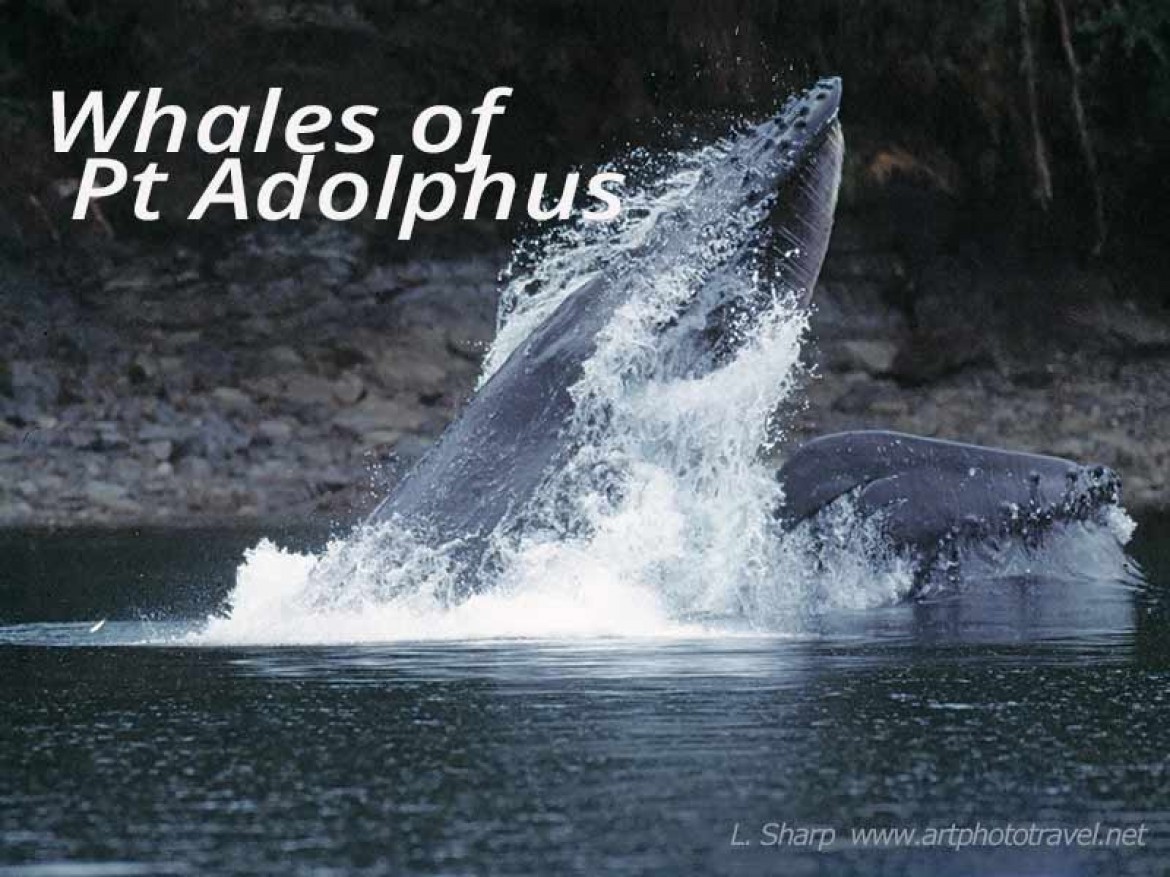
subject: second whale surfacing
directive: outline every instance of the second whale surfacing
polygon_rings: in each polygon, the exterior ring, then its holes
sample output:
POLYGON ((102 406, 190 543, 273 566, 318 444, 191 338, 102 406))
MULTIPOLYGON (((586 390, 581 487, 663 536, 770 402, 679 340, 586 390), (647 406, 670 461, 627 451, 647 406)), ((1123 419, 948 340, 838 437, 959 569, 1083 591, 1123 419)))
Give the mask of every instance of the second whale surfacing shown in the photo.
POLYGON ((785 532, 806 525, 815 537, 836 504, 849 503, 852 514, 874 525, 887 543, 912 554, 918 562, 918 591, 960 558, 962 550, 973 543, 993 547, 1008 539, 1030 547, 1039 546, 1052 527, 1088 521, 1104 522, 1104 511, 1120 504, 1120 478, 1104 466, 1085 466, 1057 457, 1003 450, 882 430, 865 430, 822 436, 800 447, 785 462, 777 474, 787 498, 776 514, 785 532))
MULTIPOLYGON (((728 361, 744 343, 744 329, 767 305, 753 297, 774 298, 776 288, 785 290, 790 307, 808 304, 828 246, 841 171, 844 142, 838 117, 842 83, 828 77, 792 97, 776 116, 727 140, 681 202, 657 218, 649 235, 566 295, 498 364, 441 438, 374 511, 368 523, 399 527, 436 546, 446 546, 458 562, 462 584, 456 600, 489 583, 500 539, 522 534, 544 489, 570 461, 580 440, 583 413, 575 391, 615 314, 645 292, 647 283, 670 272, 677 254, 703 250, 702 270, 688 281, 689 296, 662 318, 660 356, 675 378, 703 377, 728 361), (746 269, 767 272, 769 282, 747 289, 740 281, 746 269)), ((859 512, 882 520, 884 536, 896 546, 923 552, 957 532, 1006 532, 1021 515, 1035 526, 1073 517, 1118 500, 1116 476, 1102 469, 1088 470, 1066 461, 872 431, 823 437, 794 453, 779 474, 785 498, 777 513, 777 539, 803 521, 811 521, 842 496, 854 497, 859 512)))

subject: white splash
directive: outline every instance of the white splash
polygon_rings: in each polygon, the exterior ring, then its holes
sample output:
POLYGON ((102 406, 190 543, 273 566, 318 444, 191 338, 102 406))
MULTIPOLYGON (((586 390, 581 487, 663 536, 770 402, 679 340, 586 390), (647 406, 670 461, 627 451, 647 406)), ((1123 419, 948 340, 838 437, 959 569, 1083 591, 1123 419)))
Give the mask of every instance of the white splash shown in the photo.
POLYGON ((701 180, 703 166, 718 160, 722 153, 714 146, 688 154, 660 157, 640 155, 642 173, 656 169, 660 174, 643 188, 623 192, 623 210, 613 222, 598 224, 579 223, 571 226, 555 227, 545 235, 518 242, 510 263, 502 275, 496 336, 486 356, 477 386, 482 386, 535 328, 550 316, 569 296, 624 257, 638 252, 646 245, 662 217, 683 207, 701 180))
POLYGON ((912 564, 884 552, 875 530, 845 515, 831 537, 779 533, 772 513, 782 498, 773 468, 760 454, 776 436, 776 412, 785 407, 800 375, 799 353, 807 319, 790 290, 777 288, 749 262, 720 277, 737 293, 764 302, 733 353, 700 369, 683 368, 665 327, 700 293, 713 270, 726 270, 728 251, 750 251, 765 204, 732 211, 691 198, 707 165, 723 157, 719 146, 672 158, 658 180, 626 194, 624 218, 612 224, 575 226, 521 247, 503 279, 498 336, 486 359, 481 385, 558 305, 600 271, 638 260, 624 279, 635 291, 614 313, 572 392, 576 406, 575 453, 537 496, 522 537, 496 534, 496 581, 462 601, 455 546, 437 546, 410 532, 364 527, 315 555, 286 552, 266 540, 247 553, 225 616, 212 617, 195 640, 207 643, 323 643, 500 637, 683 636, 748 629, 798 630, 809 614, 836 607, 863 608, 904 598, 914 581, 912 564), (678 230, 681 216, 700 230, 669 251, 660 252, 663 224, 678 230))
POLYGON ((421 546, 412 561, 399 566, 386 563, 387 545, 401 540, 383 528, 363 528, 348 538, 332 541, 320 556, 286 551, 266 540, 248 551, 238 573, 228 615, 212 618, 192 640, 206 644, 327 644, 421 640, 627 636, 645 637, 702 635, 702 628, 676 621, 667 614, 657 594, 622 580, 614 570, 561 550, 554 556, 546 547, 535 546, 518 561, 511 581, 453 604, 443 597, 451 583, 443 557, 421 546))

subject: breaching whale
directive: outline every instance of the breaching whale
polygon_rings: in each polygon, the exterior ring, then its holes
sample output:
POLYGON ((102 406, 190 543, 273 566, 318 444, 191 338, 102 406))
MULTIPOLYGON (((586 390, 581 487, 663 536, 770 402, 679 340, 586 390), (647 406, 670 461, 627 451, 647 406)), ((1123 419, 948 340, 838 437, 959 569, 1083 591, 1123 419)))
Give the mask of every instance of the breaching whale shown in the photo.
MULTIPOLYGON (((775 117, 745 130, 724 145, 718 161, 706 167, 685 203, 658 219, 652 235, 631 252, 568 294, 495 369, 440 439, 371 514, 370 523, 400 526, 436 545, 454 546, 468 592, 489 576, 494 538, 523 530, 535 498, 572 456, 579 411, 573 391, 613 316, 638 293, 645 278, 668 271, 670 256, 713 241, 735 240, 734 246, 715 248, 690 300, 662 321, 661 336, 676 376, 699 376, 715 368, 737 349, 740 325, 761 307, 732 278, 767 251, 770 276, 802 306, 810 298, 830 239, 844 145, 839 120, 841 80, 827 77, 792 97, 775 117), (749 223, 752 234, 720 236, 723 221, 749 223)), ((1079 516, 1119 498, 1117 477, 1106 469, 1082 467, 1068 461, 882 432, 858 432, 820 438, 797 450, 778 471, 785 499, 775 514, 781 531, 812 520, 841 497, 854 498, 858 512, 880 519, 883 535, 896 546, 925 551, 954 535, 1010 532, 1079 516)))
POLYGON ((811 293, 827 248, 840 176, 843 143, 837 117, 841 92, 840 80, 828 77, 790 99, 775 117, 739 134, 693 188, 688 202, 657 222, 653 234, 633 255, 576 289, 511 354, 465 406, 460 416, 373 512, 371 523, 394 521, 438 544, 458 543, 460 560, 474 578, 493 534, 522 522, 534 493, 571 451, 568 433, 576 408, 571 390, 596 347, 598 335, 646 277, 669 269, 662 259, 717 237, 710 229, 737 217, 766 226, 742 236, 743 246, 721 253, 700 283, 693 304, 665 329, 677 335, 678 369, 703 369, 733 345, 737 313, 752 304, 723 293, 740 287, 726 281, 747 260, 757 258, 761 235, 771 240, 769 250, 778 256, 771 266, 781 284, 806 300, 811 293))

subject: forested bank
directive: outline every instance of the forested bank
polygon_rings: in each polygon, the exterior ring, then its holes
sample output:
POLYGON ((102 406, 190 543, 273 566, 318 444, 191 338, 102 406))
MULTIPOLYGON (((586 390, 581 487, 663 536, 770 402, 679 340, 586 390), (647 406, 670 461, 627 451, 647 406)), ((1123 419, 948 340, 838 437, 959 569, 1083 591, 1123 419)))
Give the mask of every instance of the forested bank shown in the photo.
MULTIPOLYGON (((606 159, 633 143, 668 143, 699 129, 718 130, 724 116, 760 115, 812 75, 836 71, 846 80, 845 115, 851 146, 844 207, 878 184, 904 184, 909 191, 891 196, 907 213, 936 198, 945 216, 922 236, 1060 250, 1083 257, 1155 259, 1154 230, 1167 230, 1167 160, 1170 156, 1170 9, 1156 0, 1075 3, 1070 0, 975 0, 950 4, 872 0, 806 0, 790 3, 731 0, 723 3, 523 2, 297 2, 293 0, 221 0, 176 4, 26 0, 5 5, 0 49, 0 121, 8 159, 0 172, 8 247, 35 247, 77 234, 54 201, 84 157, 51 153, 49 92, 163 87, 166 97, 194 113, 216 104, 260 104, 269 86, 283 86, 289 103, 376 104, 379 151, 364 158, 373 177, 383 152, 403 146, 417 110, 438 101, 468 108, 490 87, 506 83, 516 90, 507 118, 493 130, 492 149, 503 167, 554 169, 606 159)), ((126 219, 130 204, 107 207, 108 235, 210 235, 211 229, 143 227, 126 219)), ((176 179, 203 180, 207 157, 190 150, 173 161, 176 179)), ((272 168, 287 167, 287 155, 266 155, 272 168)), ((931 239, 906 244, 930 247, 948 243, 931 239)))
MULTIPOLYGON (((436 224, 405 245, 369 215, 341 225, 315 221, 256 226, 217 219, 135 221, 132 197, 108 200, 83 223, 68 219, 84 155, 53 153, 49 93, 158 88, 193 115, 215 104, 260 105, 271 86, 281 86, 288 105, 378 105, 377 149, 363 156, 321 155, 323 174, 342 167, 378 177, 386 152, 404 150, 416 112, 439 101, 467 110, 498 84, 516 89, 490 140, 495 163, 518 174, 590 167, 644 144, 667 150, 719 135, 737 119, 765 115, 791 90, 828 71, 844 76, 847 158, 836 231, 817 298, 818 378, 793 436, 858 425, 882 425, 1099 460, 1119 469, 1142 507, 1167 506, 1170 331, 1167 234, 1170 230, 1170 9, 1155 0, 1116 3, 1063 0, 985 0, 945 4, 893 0, 699 3, 535 2, 322 2, 215 0, 174 4, 24 0, 0 8, 0 264, 0 485, 7 522, 131 521, 359 511, 388 454, 406 462, 425 448, 467 395, 492 324, 492 277, 522 225, 485 221, 436 224)), ((186 150, 169 157, 169 197, 188 199, 206 183, 216 158, 186 150)), ((254 177, 290 168, 290 155, 274 150, 248 159, 254 177)))

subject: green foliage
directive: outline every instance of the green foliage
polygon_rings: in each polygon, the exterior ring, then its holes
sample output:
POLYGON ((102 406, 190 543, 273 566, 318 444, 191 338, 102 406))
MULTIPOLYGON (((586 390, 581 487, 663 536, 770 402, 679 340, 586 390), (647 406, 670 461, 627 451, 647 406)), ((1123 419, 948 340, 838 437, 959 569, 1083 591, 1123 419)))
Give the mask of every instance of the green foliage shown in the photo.
POLYGON ((138 47, 133 25, 138 12, 133 3, 122 0, 110 0, 100 3, 71 3, 66 0, 20 0, 7 6, 0 2, 0 80, 8 93, 40 94, 46 84, 56 85, 72 77, 82 78, 98 77, 125 64, 138 47))
POLYGON ((1147 93, 1147 110, 1154 119, 1163 122, 1170 121, 1170 4, 1163 0, 1127 0, 1111 4, 1078 22, 1077 32, 1086 38, 1101 66, 1111 53, 1121 51, 1132 65, 1137 65, 1145 74, 1147 93))
POLYGON ((1131 56, 1140 51, 1148 51, 1163 65, 1170 65, 1170 48, 1167 37, 1167 30, 1170 26, 1170 6, 1162 0, 1131 0, 1126 4, 1111 5, 1094 18, 1082 23, 1079 28, 1082 32, 1099 37, 1117 37, 1127 54, 1131 56))

